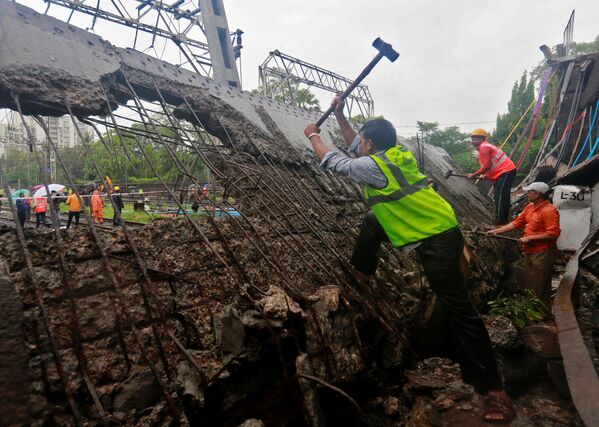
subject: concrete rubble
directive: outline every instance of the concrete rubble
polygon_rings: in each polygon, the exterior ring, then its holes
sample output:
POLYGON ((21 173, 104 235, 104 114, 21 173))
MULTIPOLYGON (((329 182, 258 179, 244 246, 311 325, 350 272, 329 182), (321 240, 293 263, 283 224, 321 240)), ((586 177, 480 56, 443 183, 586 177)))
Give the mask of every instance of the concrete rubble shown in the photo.
MULTIPOLYGON (((0 267, 11 281, 0 280, 2 294, 18 295, 22 309, 13 304, 14 315, 23 317, 22 328, 9 331, 28 355, 14 363, 15 375, 26 375, 28 387, 8 388, 0 381, 2 396, 16 403, 11 412, 35 425, 75 425, 75 420, 64 395, 73 394, 82 424, 97 425, 103 420, 114 425, 221 425, 232 426, 291 425, 466 425, 460 421, 479 419, 482 403, 448 360, 424 358, 418 354, 439 351, 435 322, 441 322, 425 278, 421 276, 415 255, 384 248, 376 281, 366 285, 355 280, 347 263, 364 209, 359 188, 320 169, 302 132, 317 115, 234 89, 131 50, 119 49, 92 34, 8 1, 0 1, 0 107, 16 108, 13 95, 18 95, 25 114, 64 115, 66 97, 76 116, 104 115, 132 98, 127 81, 142 101, 153 102, 162 94, 178 118, 194 123, 220 139, 223 147, 203 154, 216 170, 219 183, 230 188, 242 218, 188 220, 184 218, 155 220, 143 227, 100 232, 100 243, 106 251, 113 274, 105 268, 101 252, 85 227, 60 232, 65 244, 60 248, 49 231, 26 228, 27 245, 39 287, 34 289, 11 222, 0 222, 0 267), (40 306, 46 306, 47 319, 64 369, 65 382, 60 377, 40 306), (144 260, 141 266, 135 257, 134 246, 144 260)), ((469 248, 469 281, 474 299, 481 308, 509 275, 514 249, 510 243, 491 241, 474 233, 490 221, 489 203, 473 184, 453 177, 449 183, 443 177, 448 169, 459 170, 444 151, 427 145, 424 151, 424 171, 439 185, 439 192, 452 203, 463 226, 469 248)), ((554 395, 520 402, 521 425, 572 425, 573 409, 554 395)), ((503 319, 489 319, 497 351, 508 353, 525 350, 513 327, 503 319)), ((329 147, 341 147, 341 139, 331 120, 322 128, 329 147)), ((409 148, 415 151, 414 141, 401 140, 409 148)), ((4 343, 0 355, 5 360, 4 343)))

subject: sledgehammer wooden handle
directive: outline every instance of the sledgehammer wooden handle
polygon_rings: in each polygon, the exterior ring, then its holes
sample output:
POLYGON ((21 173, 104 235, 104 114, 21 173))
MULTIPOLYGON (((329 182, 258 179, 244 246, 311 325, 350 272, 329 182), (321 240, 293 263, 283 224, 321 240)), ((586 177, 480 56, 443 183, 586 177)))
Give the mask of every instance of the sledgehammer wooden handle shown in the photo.
MULTIPOLYGON (((348 87, 341 95, 339 95, 340 100, 344 100, 364 79, 383 57, 387 57, 392 63, 399 57, 399 53, 393 50, 392 46, 381 39, 377 37, 372 45, 379 51, 369 64, 368 64, 360 74, 348 87)), ((331 105, 323 114, 316 123, 319 128, 335 109, 335 106, 331 105)))
POLYGON ((519 242, 519 239, 507 236, 499 235, 488 235, 487 233, 483 232, 476 232, 476 234, 484 235, 485 236, 489 238, 494 238, 499 239, 512 241, 517 242, 519 242))

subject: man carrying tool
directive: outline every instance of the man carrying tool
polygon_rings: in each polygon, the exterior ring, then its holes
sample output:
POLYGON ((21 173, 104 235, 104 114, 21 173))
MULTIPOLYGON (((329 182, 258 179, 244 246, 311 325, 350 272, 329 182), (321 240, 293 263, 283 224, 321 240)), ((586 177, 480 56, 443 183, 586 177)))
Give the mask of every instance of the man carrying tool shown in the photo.
POLYGON ((82 208, 79 199, 73 190, 71 190, 71 194, 67 198, 65 203, 69 206, 68 218, 66 228, 69 229, 71 225, 73 218, 75 219, 75 226, 79 225, 80 216, 82 208))
POLYGON ((478 161, 481 167, 475 172, 466 175, 471 179, 483 175, 494 184, 495 217, 495 225, 503 225, 509 223, 510 197, 510 193, 512 184, 516 175, 516 167, 512 160, 499 148, 491 144, 487 140, 488 135, 485 130, 477 128, 471 132, 471 143, 479 151, 478 161))
POLYGON ((556 242, 560 234, 559 211, 552 205, 548 199, 549 186, 542 182, 535 182, 523 188, 527 193, 529 203, 515 220, 508 224, 498 228, 489 230, 487 234, 492 236, 517 229, 523 229, 523 236, 519 239, 524 253, 524 263, 519 285, 522 288, 532 289, 541 301, 549 308, 551 301, 550 295, 553 264, 557 255, 556 242))
POLYGON ((361 279, 368 282, 377 268, 378 250, 382 242, 390 242, 393 246, 416 250, 431 287, 448 316, 456 344, 456 354, 464 380, 474 385, 478 391, 487 395, 484 421, 499 423, 508 422, 514 417, 514 412, 499 375, 490 339, 482 321, 469 296, 465 279, 459 264, 464 244, 464 240, 452 207, 429 186, 426 177, 418 170, 416 160, 408 150, 397 144, 395 128, 385 119, 376 119, 366 122, 357 135, 343 114, 344 101, 338 96, 333 102, 335 114, 343 137, 349 148, 358 158, 352 159, 328 148, 320 139, 320 129, 314 124, 308 125, 304 131, 323 167, 364 185, 365 198, 371 210, 366 214, 350 262, 356 269, 361 279))
POLYGON ((119 218, 117 217, 117 211, 119 212, 118 213, 122 213, 122 209, 124 208, 124 205, 120 191, 120 187, 115 185, 114 190, 114 191, 111 196, 113 199, 115 208, 113 218, 113 226, 116 226, 121 224, 119 218))

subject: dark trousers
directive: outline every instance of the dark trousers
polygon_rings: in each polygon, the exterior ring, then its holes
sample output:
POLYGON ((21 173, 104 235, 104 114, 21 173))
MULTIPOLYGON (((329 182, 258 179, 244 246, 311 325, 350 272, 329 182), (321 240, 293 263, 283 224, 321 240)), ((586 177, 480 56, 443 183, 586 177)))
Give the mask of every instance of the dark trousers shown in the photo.
MULTIPOLYGON (((497 369, 496 361, 491 342, 482 320, 470 298, 464 276, 460 267, 460 261, 464 245, 464 240, 459 227, 423 240, 416 250, 429 283, 446 315, 452 332, 456 359, 459 364, 464 381, 472 385, 481 393, 502 388, 502 381, 497 369)), ((388 239, 382 227, 372 212, 368 212, 365 216, 357 243, 350 262, 360 271, 366 274, 373 274, 376 269, 379 245, 388 239)))
MULTIPOLYGON (((113 225, 121 225, 120 221, 117 216, 117 211, 114 211, 113 216, 113 225)), ((121 209, 119 207, 118 212, 121 213, 121 209)))
POLYGON ((36 218, 36 227, 37 229, 40 225, 46 226, 46 212, 40 212, 42 213, 37 213, 35 214, 36 218))
POLYGON ((25 222, 29 215, 27 214, 30 213, 26 210, 17 210, 18 219, 21 226, 22 227, 24 227, 25 222))
POLYGON ((516 170, 506 172, 498 177, 494 184, 495 214, 497 224, 506 224, 509 222, 510 200, 510 193, 516 174, 516 170))
POLYGON ((68 216, 68 218, 66 228, 69 229, 73 218, 75 219, 75 226, 78 226, 81 212, 73 212, 69 211, 68 216))

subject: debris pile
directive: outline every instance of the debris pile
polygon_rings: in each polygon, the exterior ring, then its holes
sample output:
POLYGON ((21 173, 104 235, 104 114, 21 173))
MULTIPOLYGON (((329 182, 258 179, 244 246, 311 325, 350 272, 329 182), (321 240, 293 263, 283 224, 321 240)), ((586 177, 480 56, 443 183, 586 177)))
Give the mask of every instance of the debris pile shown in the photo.
MULTIPOLYGON (((9 1, 0 3, 0 52, 20 52, 0 55, 0 105, 29 114, 69 115, 134 139, 143 157, 143 142, 164 145, 181 175, 198 184, 177 156, 177 147, 192 150, 235 202, 240 216, 193 218, 184 213, 177 219, 156 220, 145 226, 103 230, 84 225, 74 230, 25 230, 24 244, 18 239, 12 221, 0 224, 0 269, 9 280, 0 280, 2 301, 14 301, 8 314, 22 321, 1 323, 0 333, 14 341, 16 358, 1 352, 2 361, 24 387, 0 383, 0 397, 11 404, 11 417, 33 425, 99 423, 127 425, 166 425, 172 422, 193 425, 351 425, 355 424, 388 425, 424 417, 432 424, 477 402, 448 361, 427 359, 420 368, 443 376, 426 399, 413 374, 404 393, 401 382, 405 367, 439 350, 443 330, 432 327, 440 318, 415 256, 387 247, 382 252, 376 279, 367 284, 357 280, 348 262, 364 210, 359 187, 320 169, 302 132, 307 122, 316 120, 314 114, 228 87, 134 51, 118 49, 94 35, 9 1), (113 115, 122 108, 134 113, 137 127, 113 115), (158 123, 169 132, 157 132, 158 123)), ((471 182, 444 180, 447 169, 458 169, 441 149, 428 146, 422 151, 425 174, 437 181, 440 193, 453 205, 465 231, 468 248, 465 255, 474 300, 481 306, 510 273, 508 265, 515 252, 512 243, 490 241, 474 232, 489 221, 488 203, 471 182)), ((331 124, 324 126, 324 138, 329 147, 342 149, 340 135, 331 124)), ((223 202, 205 197, 201 202, 218 209, 223 202)), ((400 141, 413 150, 411 141, 400 141)))

